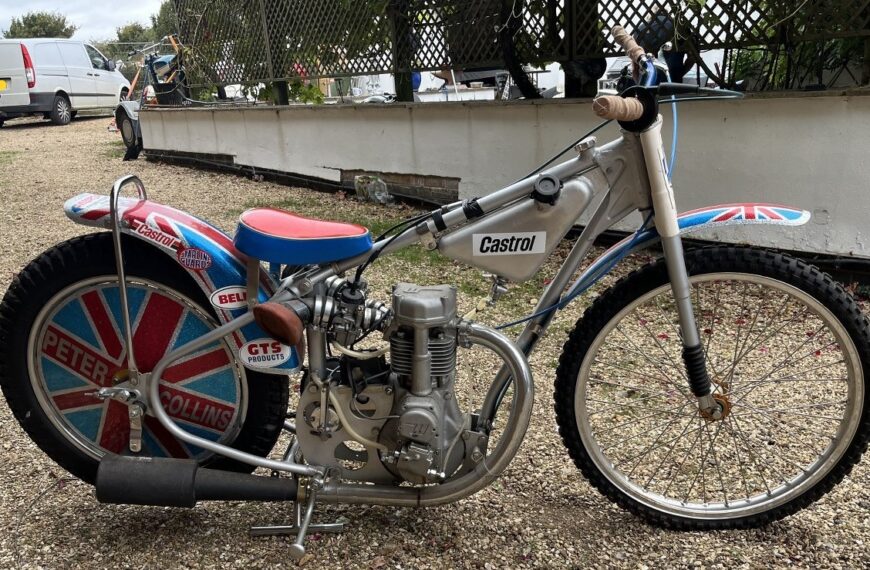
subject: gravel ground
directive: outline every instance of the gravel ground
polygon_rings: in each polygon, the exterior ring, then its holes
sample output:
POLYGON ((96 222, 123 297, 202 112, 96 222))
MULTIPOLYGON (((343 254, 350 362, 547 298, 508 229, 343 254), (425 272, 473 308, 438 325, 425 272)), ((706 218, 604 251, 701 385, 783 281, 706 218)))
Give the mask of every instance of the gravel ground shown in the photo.
MULTIPOLYGON (((764 567, 789 565, 816 568, 856 568, 870 565, 865 543, 870 539, 870 495, 866 460, 836 489, 811 508, 762 530, 681 534, 655 529, 612 505, 586 483, 567 456, 555 429, 551 387, 560 347, 584 303, 560 315, 531 361, 538 387, 533 423, 520 453, 503 477, 489 488, 457 504, 424 510, 355 506, 319 507, 317 520, 348 519, 348 530, 340 536, 310 536, 305 567, 398 568, 607 567, 764 567)), ((290 565, 286 538, 252 539, 245 533, 250 525, 287 522, 292 516, 292 506, 214 503, 187 510, 99 505, 88 486, 72 479, 30 442, 4 405, 0 410, 0 568, 130 567, 135 568, 267 568, 290 565)), ((88 230, 67 221, 62 211, 63 200, 80 191, 107 192, 115 178, 132 171, 143 177, 151 198, 189 210, 231 231, 238 212, 255 203, 278 203, 306 213, 332 212, 337 219, 367 219, 382 223, 409 213, 402 208, 387 210, 356 204, 340 195, 326 195, 235 177, 140 161, 124 164, 118 135, 106 133, 107 118, 79 120, 62 129, 36 121, 15 121, 0 130, 0 232, 10 240, 0 263, 0 290, 4 290, 15 273, 46 247, 88 230)), ((455 281, 468 295, 461 308, 469 309, 486 286, 478 272, 417 254, 381 261, 370 273, 374 290, 384 293, 393 280, 455 281)), ((514 288, 503 303, 479 317, 484 322, 499 323, 534 303, 541 281, 514 288)), ((464 359, 459 378, 477 391, 485 386, 490 365, 464 359)))

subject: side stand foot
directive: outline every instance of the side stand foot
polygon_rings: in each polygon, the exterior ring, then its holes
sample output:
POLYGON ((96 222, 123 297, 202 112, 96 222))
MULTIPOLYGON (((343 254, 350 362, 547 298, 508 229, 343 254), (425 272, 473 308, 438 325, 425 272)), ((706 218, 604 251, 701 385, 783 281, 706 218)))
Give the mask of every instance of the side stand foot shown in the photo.
POLYGON ((314 492, 310 490, 304 513, 300 502, 295 502, 296 521, 294 525, 252 526, 249 531, 250 536, 279 536, 296 534, 296 541, 290 547, 290 554, 297 562, 305 555, 304 539, 309 532, 330 533, 338 533, 343 532, 345 524, 341 522, 321 524, 310 524, 316 496, 314 492))

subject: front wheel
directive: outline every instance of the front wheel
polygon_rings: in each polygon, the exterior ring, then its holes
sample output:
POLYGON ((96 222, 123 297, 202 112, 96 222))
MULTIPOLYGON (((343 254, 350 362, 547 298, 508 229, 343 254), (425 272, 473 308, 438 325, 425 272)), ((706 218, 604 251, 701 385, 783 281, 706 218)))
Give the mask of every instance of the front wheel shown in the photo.
MULTIPOLYGON (((36 258, 14 279, 0 306, 0 387, 17 420, 36 444, 60 465, 83 480, 93 482, 100 459, 106 453, 129 454, 130 426, 128 407, 119 401, 96 399, 93 393, 125 376, 127 360, 111 236, 108 232, 76 238, 62 243, 36 258)), ((160 399, 166 411, 185 431, 260 456, 267 455, 277 441, 285 417, 289 395, 287 378, 248 371, 238 364, 235 343, 226 337, 169 366, 161 380, 160 399)), ((123 236, 135 361, 141 372, 150 372, 164 354, 211 331, 219 325, 207 298, 175 260, 141 241, 123 236)), ((251 471, 254 467, 226 459, 176 439, 149 412, 144 421, 141 455, 197 459, 200 463, 226 470, 251 471)))
POLYGON ((840 285, 814 267, 787 256, 750 248, 716 247, 686 253, 692 298, 716 398, 724 410, 721 420, 702 417, 686 380, 677 312, 664 262, 658 261, 632 273, 598 299, 571 333, 560 359, 555 394, 556 413, 561 436, 578 468, 607 498, 658 525, 680 529, 753 528, 787 516, 812 503, 840 482, 865 451, 870 433, 870 397, 863 382, 870 365, 870 328, 853 299, 840 285))

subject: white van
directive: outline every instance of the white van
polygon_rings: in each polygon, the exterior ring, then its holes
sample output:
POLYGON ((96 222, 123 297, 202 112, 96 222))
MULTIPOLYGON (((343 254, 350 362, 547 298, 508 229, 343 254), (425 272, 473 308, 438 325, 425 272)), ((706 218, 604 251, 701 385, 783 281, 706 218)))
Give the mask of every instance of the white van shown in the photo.
POLYGON ((0 40, 0 127, 6 119, 33 114, 41 114, 56 124, 63 125, 69 123, 79 110, 104 108, 113 109, 129 90, 130 85, 126 78, 117 70, 113 61, 107 59, 94 47, 80 41, 65 39, 37 38, 0 40))

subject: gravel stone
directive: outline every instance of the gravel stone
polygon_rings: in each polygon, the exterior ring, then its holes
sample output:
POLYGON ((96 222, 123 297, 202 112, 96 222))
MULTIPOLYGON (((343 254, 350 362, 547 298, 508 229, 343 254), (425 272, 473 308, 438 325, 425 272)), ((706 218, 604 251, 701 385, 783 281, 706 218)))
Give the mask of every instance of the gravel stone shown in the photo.
MULTIPOLYGON (((557 359, 566 335, 588 301, 583 300, 560 314, 530 360, 537 384, 535 410, 527 437, 511 468, 486 490, 456 504, 425 510, 358 505, 318 506, 315 520, 347 519, 348 527, 342 535, 311 535, 304 568, 659 568, 752 568, 790 566, 809 568, 857 568, 870 566, 866 544, 870 539, 870 473, 865 460, 835 491, 797 515, 760 530, 699 533, 667 532, 647 525, 608 502, 585 482, 568 458, 556 433, 551 388, 557 359)), ((294 565, 286 550, 293 538, 249 538, 248 526, 289 521, 293 516, 292 504, 205 503, 191 510, 97 504, 91 487, 72 478, 49 459, 26 437, 4 404, 0 406, 0 568, 280 568, 294 565)), ((38 120, 12 121, 0 130, 0 233, 6 240, 0 263, 0 290, 5 290, 14 274, 36 255, 61 240, 93 230, 70 223, 61 211, 64 200, 79 192, 107 193, 116 177, 132 172, 141 176, 152 199, 183 208, 231 232, 239 212, 253 204, 290 203, 303 214, 329 209, 335 218, 352 220, 362 215, 394 219, 408 215, 409 209, 360 205, 341 194, 323 194, 235 176, 149 162, 122 162, 118 134, 107 133, 108 118, 77 120, 67 127, 55 127, 38 120)), ((426 275, 415 262, 383 260, 368 273, 373 291, 386 300, 390 283, 401 280, 438 282, 478 280, 481 294, 489 286, 478 271, 452 264, 426 275)), ((498 364, 492 358, 476 354, 461 359, 458 381, 460 403, 479 402, 498 364)), ((488 324, 502 323, 529 311, 529 299, 539 296, 543 278, 551 276, 556 262, 547 264, 534 288, 519 289, 515 296, 485 310, 479 319, 488 324)), ((460 311, 470 311, 480 299, 463 295, 460 311)), ((646 258, 634 257, 618 275, 646 258)))

